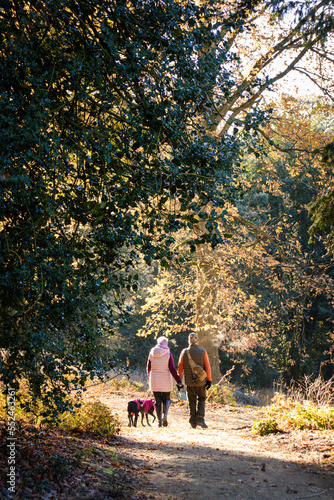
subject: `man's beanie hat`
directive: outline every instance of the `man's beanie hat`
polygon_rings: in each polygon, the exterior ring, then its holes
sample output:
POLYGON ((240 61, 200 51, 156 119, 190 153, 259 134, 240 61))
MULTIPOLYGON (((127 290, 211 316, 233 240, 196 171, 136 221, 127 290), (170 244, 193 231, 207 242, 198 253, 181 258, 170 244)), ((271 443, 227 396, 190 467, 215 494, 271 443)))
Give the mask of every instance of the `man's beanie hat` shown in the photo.
POLYGON ((189 344, 194 344, 199 342, 199 339, 196 333, 194 332, 193 332, 189 334, 189 344))

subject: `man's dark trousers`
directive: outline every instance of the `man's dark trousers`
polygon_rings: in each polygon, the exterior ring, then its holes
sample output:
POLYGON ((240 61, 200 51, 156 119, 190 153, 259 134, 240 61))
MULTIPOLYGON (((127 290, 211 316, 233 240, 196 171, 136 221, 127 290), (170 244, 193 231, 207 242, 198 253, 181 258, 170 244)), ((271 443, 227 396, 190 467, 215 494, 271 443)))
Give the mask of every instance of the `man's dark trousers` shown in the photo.
POLYGON ((191 425, 203 424, 205 421, 205 408, 206 392, 205 385, 201 386, 187 386, 187 392, 188 400, 190 411, 190 417, 189 421, 191 425))

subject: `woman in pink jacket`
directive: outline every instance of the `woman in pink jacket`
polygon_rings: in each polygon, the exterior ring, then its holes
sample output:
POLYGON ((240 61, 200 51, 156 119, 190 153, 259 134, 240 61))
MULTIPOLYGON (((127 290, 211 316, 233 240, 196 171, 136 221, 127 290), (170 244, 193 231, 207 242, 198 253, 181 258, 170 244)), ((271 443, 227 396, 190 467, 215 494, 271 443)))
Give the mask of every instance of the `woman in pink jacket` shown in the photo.
POLYGON ((158 419, 159 427, 168 425, 167 416, 170 403, 170 393, 173 388, 173 378, 174 378, 180 390, 183 386, 182 381, 178 375, 175 367, 173 357, 168 346, 168 339, 165 337, 159 337, 157 340, 157 345, 150 350, 147 365, 147 371, 149 378, 150 389, 154 394, 156 411, 158 419), (163 405, 163 419, 162 416, 162 403, 163 405))

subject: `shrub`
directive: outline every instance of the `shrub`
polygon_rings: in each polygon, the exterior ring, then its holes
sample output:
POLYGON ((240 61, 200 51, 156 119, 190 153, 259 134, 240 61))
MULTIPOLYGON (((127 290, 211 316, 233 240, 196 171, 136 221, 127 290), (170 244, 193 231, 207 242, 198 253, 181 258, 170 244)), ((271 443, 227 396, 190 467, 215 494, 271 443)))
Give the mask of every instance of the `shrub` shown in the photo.
POLYGON ((258 421, 254 421, 252 425, 252 430, 253 434, 259 434, 262 436, 277 432, 278 428, 278 422, 269 416, 266 420, 266 418, 258 421))
POLYGON ((111 411, 108 406, 100 402, 89 402, 81 404, 83 405, 73 412, 67 412, 62 415, 60 420, 59 427, 68 430, 77 430, 102 435, 114 435, 119 433, 121 425, 117 416, 112 415, 111 411))

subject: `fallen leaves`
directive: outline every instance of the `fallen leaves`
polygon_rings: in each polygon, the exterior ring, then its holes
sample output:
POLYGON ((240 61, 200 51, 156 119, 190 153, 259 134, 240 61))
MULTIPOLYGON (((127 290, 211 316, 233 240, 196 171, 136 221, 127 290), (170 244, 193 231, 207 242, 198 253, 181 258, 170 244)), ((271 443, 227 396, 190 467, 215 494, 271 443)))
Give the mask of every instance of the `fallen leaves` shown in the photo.
MULTIPOLYGON (((39 429, 32 425, 25 425, 21 424, 17 429, 15 466, 16 470, 16 493, 25 498, 40 499, 46 497, 58 500, 72 498, 93 498, 100 500, 107 498, 120 497, 128 494, 130 498, 139 500, 149 498, 142 495, 136 495, 133 488, 137 486, 138 469, 128 461, 120 459, 116 453, 114 445, 120 443, 118 439, 105 438, 89 435, 75 435, 55 429, 47 428, 39 429)), ((7 495, 7 487, 6 478, 4 474, 0 478, 0 497, 4 499, 7 495)), ((2 450, 6 449, 6 436, 4 423, 0 423, 0 445, 2 450)), ((0 454, 0 470, 5 472, 8 467, 6 454, 0 454)))

